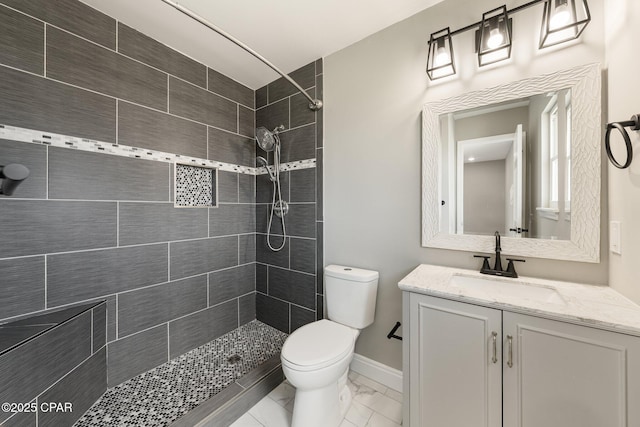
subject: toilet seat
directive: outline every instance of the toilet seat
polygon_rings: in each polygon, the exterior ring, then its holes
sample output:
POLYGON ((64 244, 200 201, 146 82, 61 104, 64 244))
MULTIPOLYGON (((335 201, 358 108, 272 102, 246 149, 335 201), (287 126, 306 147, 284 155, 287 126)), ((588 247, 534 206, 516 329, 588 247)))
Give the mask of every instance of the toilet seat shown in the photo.
POLYGON ((329 366, 343 359, 353 352, 357 334, 354 330, 346 326, 324 319, 306 325, 293 332, 285 342, 281 352, 282 360, 292 369, 300 371, 310 371, 329 366))

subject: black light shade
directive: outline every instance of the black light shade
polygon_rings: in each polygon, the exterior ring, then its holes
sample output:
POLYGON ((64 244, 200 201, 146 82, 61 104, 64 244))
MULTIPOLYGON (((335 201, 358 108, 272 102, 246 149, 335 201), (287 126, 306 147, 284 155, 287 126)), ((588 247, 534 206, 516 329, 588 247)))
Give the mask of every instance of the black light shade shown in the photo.
POLYGON ((589 8, 586 0, 549 0, 545 1, 539 48, 543 48, 555 45, 578 38, 582 33, 591 19, 589 8))
POLYGON ((479 66, 487 65, 510 58, 512 45, 512 26, 511 19, 508 18, 506 5, 497 8, 483 14, 482 20, 479 29, 476 33, 476 50, 478 54, 478 58, 479 66))
POLYGON ((455 74, 456 72, 455 67, 450 28, 446 28, 437 32, 431 34, 429 41, 429 47, 426 71, 430 80, 434 80, 455 74))

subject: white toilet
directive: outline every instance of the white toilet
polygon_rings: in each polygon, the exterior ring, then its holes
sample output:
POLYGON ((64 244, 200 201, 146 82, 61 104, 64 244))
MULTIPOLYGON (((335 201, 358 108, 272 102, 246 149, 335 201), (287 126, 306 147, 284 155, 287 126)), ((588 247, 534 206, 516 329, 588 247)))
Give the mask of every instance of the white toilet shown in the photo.
POLYGON ((325 290, 328 318, 308 324, 294 331, 284 343, 281 354, 282 368, 287 379, 296 389, 292 423, 292 427, 338 427, 351 402, 351 394, 347 384, 348 369, 354 354, 355 343, 361 329, 370 325, 374 318, 379 273, 374 271, 336 265, 331 265, 324 268, 325 290))

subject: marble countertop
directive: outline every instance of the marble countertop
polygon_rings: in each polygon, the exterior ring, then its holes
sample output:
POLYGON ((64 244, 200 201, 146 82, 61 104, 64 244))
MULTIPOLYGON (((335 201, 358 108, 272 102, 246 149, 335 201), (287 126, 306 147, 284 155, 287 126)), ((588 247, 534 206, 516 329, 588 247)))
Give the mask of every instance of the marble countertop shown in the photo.
POLYGON ((533 278, 532 277, 506 278, 484 275, 476 271, 422 264, 401 280, 398 285, 401 290, 439 297, 520 313, 580 324, 606 330, 640 336, 640 306, 636 304, 608 286, 598 286, 533 278), (454 275, 499 281, 507 284, 516 283, 554 289, 567 304, 554 304, 515 295, 516 293, 502 295, 495 291, 488 291, 480 284, 476 287, 458 287, 449 283, 454 275))

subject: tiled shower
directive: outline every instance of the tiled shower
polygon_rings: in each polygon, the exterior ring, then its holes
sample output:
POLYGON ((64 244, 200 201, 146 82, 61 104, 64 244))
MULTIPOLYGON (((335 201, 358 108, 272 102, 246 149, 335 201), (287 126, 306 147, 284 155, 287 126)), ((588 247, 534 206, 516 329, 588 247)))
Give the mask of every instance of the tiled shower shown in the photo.
MULTIPOLYGON (((32 173, 11 197, 0 196, 0 214, 4 223, 0 253, 0 324, 81 303, 106 301, 105 344, 84 361, 83 382, 112 387, 220 337, 255 319, 286 333, 322 317, 322 113, 308 110, 306 100, 281 79, 255 91, 75 0, 0 0, 0 164, 21 163, 32 173), (272 187, 266 175, 255 175, 256 150, 253 135, 256 125, 271 128, 282 124, 283 160, 290 169, 282 174, 284 198, 290 202, 285 250, 274 254, 264 244, 272 187), (221 165, 215 181, 217 208, 174 208, 174 164, 176 158, 180 163, 221 165), (99 357, 106 359, 107 371, 87 368, 99 357)), ((322 98, 322 63, 321 59, 291 73, 314 98, 322 98)), ((0 355, 0 377, 22 367, 25 359, 38 361, 35 355, 12 356, 8 353, 0 355)), ((64 359, 70 349, 48 340, 48 332, 39 337, 50 360, 64 359)), ((1 381, 0 396, 9 402, 20 381, 1 381)), ((59 382, 60 375, 45 372, 47 385, 59 382)), ((0 412, 0 423, 11 415, 0 412)), ((77 407, 89 408, 87 400, 77 407)))

